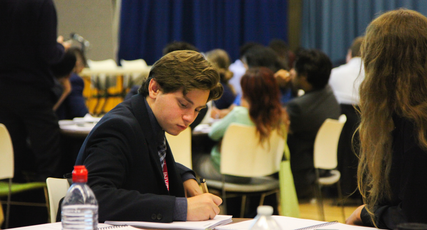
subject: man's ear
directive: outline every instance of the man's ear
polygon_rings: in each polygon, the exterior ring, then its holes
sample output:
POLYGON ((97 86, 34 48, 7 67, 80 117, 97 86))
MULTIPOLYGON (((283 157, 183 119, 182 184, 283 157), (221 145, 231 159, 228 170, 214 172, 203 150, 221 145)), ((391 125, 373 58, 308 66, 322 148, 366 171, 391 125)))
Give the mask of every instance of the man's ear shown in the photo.
POLYGON ((160 86, 156 81, 155 79, 151 79, 148 87, 149 92, 149 96, 153 98, 155 98, 158 94, 159 93, 161 88, 160 87, 160 86))

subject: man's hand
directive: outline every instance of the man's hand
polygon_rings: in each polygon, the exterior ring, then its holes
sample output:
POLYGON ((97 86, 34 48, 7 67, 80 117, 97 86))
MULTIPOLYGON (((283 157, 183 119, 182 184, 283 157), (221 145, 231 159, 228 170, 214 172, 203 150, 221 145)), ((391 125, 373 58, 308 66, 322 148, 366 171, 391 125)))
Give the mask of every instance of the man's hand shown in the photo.
POLYGON ((185 192, 186 197, 191 197, 203 194, 203 193, 199 185, 196 180, 192 179, 187 179, 183 184, 185 192))
POLYGON ((282 69, 278 71, 274 74, 274 76, 280 87, 285 87, 289 82, 291 80, 289 72, 285 70, 282 69))
POLYGON ((220 212, 220 208, 218 206, 222 203, 222 199, 219 197, 209 193, 205 193, 200 195, 189 198, 187 198, 187 220, 205 220, 212 219, 220 212))
POLYGON ((346 224, 355 225, 363 225, 363 223, 360 216, 361 216, 361 212, 365 205, 361 205, 351 214, 349 218, 346 219, 346 224))
POLYGON ((71 41, 64 41, 64 37, 62 36, 58 36, 57 41, 59 43, 63 45, 65 50, 68 50, 71 46, 71 44, 72 46, 71 41))

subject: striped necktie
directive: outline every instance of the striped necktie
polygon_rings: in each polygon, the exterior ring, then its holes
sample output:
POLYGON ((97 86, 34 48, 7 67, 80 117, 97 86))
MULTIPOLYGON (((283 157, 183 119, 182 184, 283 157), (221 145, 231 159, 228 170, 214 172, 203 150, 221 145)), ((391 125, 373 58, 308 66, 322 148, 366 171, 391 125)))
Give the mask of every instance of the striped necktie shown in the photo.
POLYGON ((162 167, 162 171, 163 169, 164 162, 166 155, 166 149, 167 151, 166 141, 164 137, 163 136, 163 141, 161 145, 158 146, 158 154, 160 159, 160 163, 162 167))

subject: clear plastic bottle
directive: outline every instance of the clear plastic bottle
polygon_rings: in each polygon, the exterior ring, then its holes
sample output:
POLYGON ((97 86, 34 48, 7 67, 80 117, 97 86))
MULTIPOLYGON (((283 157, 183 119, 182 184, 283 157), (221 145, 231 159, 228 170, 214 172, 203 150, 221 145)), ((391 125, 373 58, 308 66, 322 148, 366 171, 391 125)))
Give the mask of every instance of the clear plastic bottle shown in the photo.
POLYGON ((278 223, 272 218, 273 208, 270 206, 259 206, 257 209, 257 215, 254 220, 252 225, 251 225, 249 229, 252 230, 279 230, 281 229, 278 223))
POLYGON ((78 230, 82 229, 87 230, 97 230, 98 224, 98 203, 95 196, 93 192, 87 184, 87 180, 88 172, 84 165, 74 166, 73 174, 72 172, 73 183, 67 192, 62 204, 62 210, 61 214, 62 228, 64 230, 78 230))

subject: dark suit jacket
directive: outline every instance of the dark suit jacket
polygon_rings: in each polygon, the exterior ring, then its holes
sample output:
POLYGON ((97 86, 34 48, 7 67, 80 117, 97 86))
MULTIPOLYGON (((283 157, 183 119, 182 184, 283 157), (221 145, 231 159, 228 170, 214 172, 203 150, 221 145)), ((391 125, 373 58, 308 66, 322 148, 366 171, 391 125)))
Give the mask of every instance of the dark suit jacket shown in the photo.
POLYGON ((315 180, 315 174, 313 162, 313 153, 314 143, 317 132, 324 121, 328 118, 338 119, 341 113, 339 105, 329 85, 328 85, 323 89, 309 92, 302 96, 290 100, 287 106, 287 110, 290 120, 290 128, 293 134, 289 134, 287 142, 291 155, 291 166, 295 184, 298 195, 300 195, 302 191, 312 191, 307 186, 311 185, 315 180))
POLYGON ((173 221, 176 197, 185 197, 181 175, 189 170, 183 166, 176 163, 168 145, 166 161, 169 175, 169 182, 170 190, 168 191, 165 184, 157 150, 156 142, 150 122, 145 99, 139 95, 121 103, 105 115, 89 134, 82 146, 76 162, 77 165, 85 165, 89 173, 88 184, 94 192, 99 204, 99 223, 108 220, 123 220, 169 222, 173 221))

